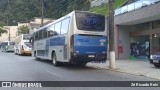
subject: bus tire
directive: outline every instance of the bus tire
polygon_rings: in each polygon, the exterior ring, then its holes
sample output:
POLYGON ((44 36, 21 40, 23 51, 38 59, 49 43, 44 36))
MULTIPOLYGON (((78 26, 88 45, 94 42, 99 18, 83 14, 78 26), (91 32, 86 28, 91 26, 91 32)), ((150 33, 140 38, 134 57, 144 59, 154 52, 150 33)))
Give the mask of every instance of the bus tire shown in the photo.
POLYGON ((54 66, 59 66, 59 62, 57 62, 57 58, 55 53, 52 53, 52 62, 54 66))
POLYGON ((34 53, 35 60, 39 60, 41 59, 36 56, 36 50, 34 53))

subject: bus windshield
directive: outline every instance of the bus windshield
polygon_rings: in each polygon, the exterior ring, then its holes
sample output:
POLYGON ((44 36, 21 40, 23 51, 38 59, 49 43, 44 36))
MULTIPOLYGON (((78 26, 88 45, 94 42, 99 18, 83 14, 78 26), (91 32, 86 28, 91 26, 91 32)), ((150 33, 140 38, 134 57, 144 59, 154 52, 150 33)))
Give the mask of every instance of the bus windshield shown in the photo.
POLYGON ((27 42, 24 42, 26 46, 28 46, 30 49, 32 47, 31 43, 27 42))
POLYGON ((23 40, 29 40, 31 37, 31 35, 24 35, 23 38, 23 40))
POLYGON ((104 31, 105 29, 105 16, 99 14, 87 13, 83 13, 77 12, 76 15, 76 19, 77 27, 79 30, 94 31, 104 31))

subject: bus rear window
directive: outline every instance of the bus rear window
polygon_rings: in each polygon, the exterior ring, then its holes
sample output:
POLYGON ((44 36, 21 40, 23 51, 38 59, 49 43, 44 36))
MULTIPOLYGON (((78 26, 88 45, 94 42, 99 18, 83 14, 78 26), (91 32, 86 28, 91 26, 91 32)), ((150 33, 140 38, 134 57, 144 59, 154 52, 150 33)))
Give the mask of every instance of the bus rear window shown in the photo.
POLYGON ((76 19, 77 27, 79 30, 94 31, 104 31, 105 29, 105 16, 99 14, 87 13, 77 12, 76 15, 76 19))

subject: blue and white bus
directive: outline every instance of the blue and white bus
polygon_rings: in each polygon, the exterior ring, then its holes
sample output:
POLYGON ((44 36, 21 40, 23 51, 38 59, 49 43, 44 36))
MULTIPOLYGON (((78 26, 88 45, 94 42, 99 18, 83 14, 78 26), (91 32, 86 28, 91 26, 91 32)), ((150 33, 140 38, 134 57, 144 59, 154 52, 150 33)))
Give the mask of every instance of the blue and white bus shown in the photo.
POLYGON ((74 11, 69 14, 57 20, 34 31, 32 38, 33 49, 32 50, 32 56, 33 56, 37 59, 47 59, 52 60, 53 64, 56 66, 60 64, 61 63, 67 62, 72 63, 79 65, 85 65, 89 62, 94 61, 106 61, 107 57, 107 32, 105 26, 106 24, 104 15, 94 13, 83 11, 74 11))

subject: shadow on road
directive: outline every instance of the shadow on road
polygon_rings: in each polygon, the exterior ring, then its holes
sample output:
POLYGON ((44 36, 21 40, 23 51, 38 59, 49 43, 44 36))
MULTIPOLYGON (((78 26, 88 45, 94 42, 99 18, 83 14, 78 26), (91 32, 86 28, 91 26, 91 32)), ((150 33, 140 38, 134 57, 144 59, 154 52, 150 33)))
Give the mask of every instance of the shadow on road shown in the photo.
POLYGON ((6 52, 2 52, 5 53, 15 53, 12 51, 8 51, 6 52))
POLYGON ((80 69, 85 70, 83 69, 87 70, 85 69, 89 70, 87 69, 92 70, 93 68, 93 70, 97 69, 98 70, 97 68, 94 68, 86 66, 79 66, 74 64, 66 63, 62 63, 61 65, 57 66, 55 66, 53 65, 51 60, 39 60, 33 59, 36 61, 44 63, 52 66, 58 68, 68 69, 77 70, 82 70, 80 69))
MULTIPOLYGON (((27 54, 21 54, 23 55, 19 55, 17 56, 24 57, 31 57, 31 55, 27 54)), ((16 55, 17 55, 17 54, 16 53, 16 55)))

